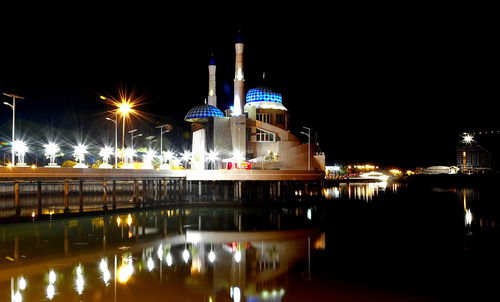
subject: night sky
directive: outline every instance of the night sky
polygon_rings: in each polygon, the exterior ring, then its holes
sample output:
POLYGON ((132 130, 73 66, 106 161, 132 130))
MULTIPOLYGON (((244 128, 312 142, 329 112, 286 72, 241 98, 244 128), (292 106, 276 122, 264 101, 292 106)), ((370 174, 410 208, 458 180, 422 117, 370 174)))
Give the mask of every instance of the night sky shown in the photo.
MULTIPOLYGON (((134 119, 130 127, 137 128, 146 135, 158 135, 156 125, 169 122, 175 127, 165 138, 180 149, 188 147, 189 124, 182 121, 189 108, 204 102, 208 89, 208 60, 212 51, 216 56, 218 108, 225 110, 232 102, 234 67, 234 39, 240 28, 245 42, 245 91, 262 83, 262 72, 267 73, 264 84, 281 92, 285 105, 292 116, 293 131, 307 125, 315 130, 320 148, 326 153, 327 163, 373 162, 380 165, 408 167, 455 164, 455 145, 462 131, 499 130, 498 111, 492 107, 498 100, 498 34, 493 17, 468 8, 406 7, 356 7, 347 9, 301 8, 289 13, 279 10, 262 12, 254 7, 246 7, 240 19, 233 11, 209 16, 209 10, 199 15, 172 9, 131 6, 102 11, 97 8, 66 9, 63 13, 48 9, 34 13, 4 12, 0 21, 0 92, 14 93, 27 98, 17 103, 17 128, 21 136, 38 146, 46 142, 46 137, 73 144, 79 140, 98 145, 113 140, 113 124, 104 120, 106 110, 113 109, 99 101, 99 95, 116 96, 119 85, 144 96, 145 104, 137 108, 148 115, 143 119, 134 119)), ((0 141, 10 141, 11 110, 3 104, 0 108, 0 141)), ((499 136, 476 138, 495 144, 499 136)), ((9 150, 3 146, 0 156, 9 150)), ((10 100, 2 95, 1 102, 10 100)))

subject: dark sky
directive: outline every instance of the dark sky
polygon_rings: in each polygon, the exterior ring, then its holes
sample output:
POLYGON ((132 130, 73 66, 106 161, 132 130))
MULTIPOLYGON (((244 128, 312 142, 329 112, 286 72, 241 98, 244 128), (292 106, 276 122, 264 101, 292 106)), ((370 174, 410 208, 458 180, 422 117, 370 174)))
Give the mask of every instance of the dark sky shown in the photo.
MULTIPOLYGON (((95 7, 66 8, 61 12, 47 8, 28 13, 22 10, 4 11, 0 24, 0 91, 26 96, 17 106, 18 130, 24 137, 37 136, 29 140, 34 144, 44 143, 47 135, 71 144, 80 138, 99 145, 102 135, 111 143, 113 125, 103 120, 105 110, 112 109, 99 101, 99 94, 116 95, 120 84, 145 96, 146 104, 137 109, 149 114, 148 120, 134 120, 132 126, 147 134, 157 134, 154 125, 166 122, 174 124, 174 132, 167 135, 178 145, 184 145, 182 138, 190 126, 181 120, 191 107, 202 103, 207 94, 208 78, 207 64, 211 52, 217 57, 217 91, 220 110, 226 109, 231 102, 234 73, 234 39, 238 30, 242 30, 245 42, 245 66, 246 90, 260 84, 262 72, 266 72, 267 85, 280 91, 293 119, 293 127, 309 126, 316 130, 319 144, 326 153, 328 163, 370 161, 382 165, 412 166, 455 163, 454 147, 460 132, 500 128, 494 104, 498 101, 498 24, 486 11, 463 7, 363 7, 341 8, 311 7, 297 8, 292 12, 251 7, 249 3, 239 18, 235 10, 211 15, 208 9, 196 15, 184 10, 134 6, 106 9, 95 7)), ((0 141, 10 141, 11 110, 3 104, 0 108, 0 141)))

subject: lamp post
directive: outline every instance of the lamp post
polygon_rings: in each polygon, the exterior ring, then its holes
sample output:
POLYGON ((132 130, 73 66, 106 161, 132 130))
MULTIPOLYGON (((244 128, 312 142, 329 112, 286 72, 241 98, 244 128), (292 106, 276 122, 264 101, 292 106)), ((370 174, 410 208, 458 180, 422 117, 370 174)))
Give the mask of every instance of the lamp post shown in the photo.
POLYGON ((117 165, 117 137, 118 119, 118 113, 115 114, 115 119, 107 118, 105 118, 105 119, 114 123, 115 125, 115 138, 114 155, 115 159, 114 164, 115 169, 118 168, 117 165))
POLYGON ((12 104, 5 102, 3 103, 8 106, 12 109, 13 113, 12 124, 12 144, 11 142, 12 150, 12 165, 15 165, 15 154, 13 146, 13 144, 15 140, 15 113, 16 103, 16 99, 24 99, 24 97, 19 96, 12 94, 3 93, 3 95, 8 96, 6 97, 11 97, 13 100, 12 104))
MULTIPOLYGON (((139 129, 134 129, 127 132, 131 134, 131 149, 134 150, 134 147, 133 142, 134 138, 142 136, 142 132, 141 134, 134 135, 134 131, 135 132, 139 129)), ((132 155, 132 157, 132 162, 134 159, 132 155)))
POLYGON ((170 131, 169 124, 166 124, 155 127, 160 129, 160 158, 162 158, 162 150, 163 152, 162 145, 162 138, 163 134, 170 131), (166 130, 163 130, 163 128, 166 128, 166 130))
POLYGON ((148 140, 148 150, 152 149, 151 148, 151 143, 155 141, 156 140, 152 140, 156 137, 152 136, 149 136, 144 139, 148 140))
POLYGON ((307 127, 303 126, 303 128, 307 130, 307 134, 306 132, 299 132, 302 134, 306 135, 308 138, 308 170, 311 170, 310 161, 310 151, 311 141, 310 139, 311 129, 307 127))

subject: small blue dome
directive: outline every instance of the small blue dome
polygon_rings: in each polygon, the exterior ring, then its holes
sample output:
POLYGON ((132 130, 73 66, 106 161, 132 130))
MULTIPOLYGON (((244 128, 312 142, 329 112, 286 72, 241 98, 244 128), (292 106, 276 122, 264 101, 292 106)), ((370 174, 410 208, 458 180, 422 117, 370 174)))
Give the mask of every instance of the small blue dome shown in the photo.
POLYGON ((205 119, 209 117, 224 117, 224 115, 221 110, 220 110, 216 107, 206 104, 202 104, 204 105, 199 105, 195 107, 188 111, 186 115, 184 120, 188 122, 195 122, 202 121, 202 119, 205 119))
POLYGON ((270 89, 265 87, 260 87, 258 88, 254 88, 249 90, 246 96, 246 103, 260 102, 264 101, 278 103, 282 103, 282 98, 281 94, 270 89))

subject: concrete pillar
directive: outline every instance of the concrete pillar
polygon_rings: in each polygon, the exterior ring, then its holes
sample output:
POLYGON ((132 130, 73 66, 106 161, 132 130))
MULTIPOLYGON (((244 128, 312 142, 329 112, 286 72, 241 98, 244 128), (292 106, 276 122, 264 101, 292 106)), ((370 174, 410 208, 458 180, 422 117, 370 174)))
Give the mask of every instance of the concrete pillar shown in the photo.
POLYGON ((116 208, 116 180, 113 180, 112 185, 112 207, 114 211, 116 208))
POLYGON ((79 211, 82 212, 83 212, 83 182, 81 179, 79 182, 79 211))
POLYGON ((38 215, 41 215, 42 213, 42 185, 41 181, 37 181, 37 199, 38 211, 38 215))
POLYGON ((170 182, 170 180, 164 179, 164 192, 163 192, 165 200, 167 200, 168 196, 168 185, 170 182))
POLYGON ((198 194, 199 200, 201 200, 202 190, 202 182, 200 181, 198 181, 198 194))
POLYGON ((138 180, 136 179, 133 180, 134 184, 133 199, 134 206, 138 207, 140 206, 139 199, 139 189, 138 180))
POLYGON ((142 202, 144 207, 146 203, 146 201, 148 198, 148 186, 149 180, 142 180, 142 202))
POLYGON ((108 210, 108 198, 107 185, 107 181, 105 178, 102 183, 103 187, 103 210, 106 211, 108 210))
POLYGON ((69 180, 65 180, 64 183, 64 211, 65 213, 69 212, 69 180))
POLYGON ((15 181, 14 184, 14 203, 16 214, 16 216, 19 216, 21 212, 20 197, 20 185, 19 181, 15 181))

